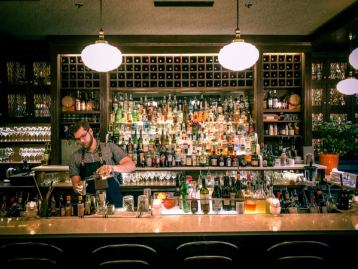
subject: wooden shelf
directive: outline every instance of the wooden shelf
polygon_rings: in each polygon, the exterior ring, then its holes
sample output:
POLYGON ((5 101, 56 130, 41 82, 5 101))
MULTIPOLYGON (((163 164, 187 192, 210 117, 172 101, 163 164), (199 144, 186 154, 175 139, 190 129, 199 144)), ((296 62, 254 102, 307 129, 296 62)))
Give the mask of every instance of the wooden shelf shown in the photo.
POLYGON ((299 110, 285 109, 263 109, 263 112, 266 113, 282 113, 280 112, 289 113, 299 113, 303 111, 299 110))

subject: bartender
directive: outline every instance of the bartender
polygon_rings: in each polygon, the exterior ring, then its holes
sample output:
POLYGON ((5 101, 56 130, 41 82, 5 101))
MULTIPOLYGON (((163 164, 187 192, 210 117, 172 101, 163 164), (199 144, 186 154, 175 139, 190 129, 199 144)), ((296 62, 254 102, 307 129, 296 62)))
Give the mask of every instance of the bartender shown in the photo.
POLYGON ((94 180, 85 181, 95 175, 98 177, 108 179, 108 186, 106 198, 108 203, 113 204, 117 207, 122 207, 122 196, 120 188, 121 173, 129 173, 135 170, 135 164, 131 158, 127 156, 125 152, 119 147, 113 143, 106 143, 100 142, 94 137, 93 132, 88 122, 84 121, 80 121, 73 126, 72 131, 74 138, 81 146, 81 148, 74 152, 71 157, 69 165, 69 171, 73 187, 76 192, 83 195, 86 194, 96 194, 94 180))

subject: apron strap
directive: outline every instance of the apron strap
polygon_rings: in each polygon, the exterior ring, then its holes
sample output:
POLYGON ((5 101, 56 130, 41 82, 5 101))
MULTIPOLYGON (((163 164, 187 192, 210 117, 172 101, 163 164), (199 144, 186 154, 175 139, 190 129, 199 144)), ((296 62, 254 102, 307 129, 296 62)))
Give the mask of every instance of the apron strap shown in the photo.
MULTIPOLYGON (((105 160, 103 160, 102 150, 101 147, 100 142, 98 142, 98 146, 97 153, 100 160, 99 160, 101 164, 102 165, 106 164, 105 160)), ((84 166, 85 164, 85 160, 84 162, 85 156, 85 152, 87 151, 83 148, 82 147, 81 156, 81 166, 84 166)))

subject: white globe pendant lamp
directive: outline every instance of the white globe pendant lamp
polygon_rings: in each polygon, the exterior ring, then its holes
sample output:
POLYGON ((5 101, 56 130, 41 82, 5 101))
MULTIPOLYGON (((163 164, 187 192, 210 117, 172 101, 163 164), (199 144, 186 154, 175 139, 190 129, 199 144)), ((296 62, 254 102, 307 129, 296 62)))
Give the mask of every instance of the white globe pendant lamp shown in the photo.
POLYGON ((350 53, 349 58, 349 63, 352 65, 354 69, 358 69, 358 48, 355 49, 350 53))
MULTIPOLYGON (((85 65, 89 68, 96 71, 101 72, 107 72, 116 69, 122 62, 122 54, 120 50, 116 47, 111 45, 106 41, 104 39, 104 32, 101 26, 99 33, 99 39, 93 44, 88 45, 82 50, 81 55, 82 60, 85 65)), ((100 20, 102 25, 102 0, 100 0, 100 20)))
POLYGON ((343 94, 348 95, 358 94, 358 79, 357 79, 352 76, 352 72, 351 71, 349 77, 345 79, 340 81, 336 86, 338 91, 343 94))
POLYGON ((250 43, 246 43, 243 39, 240 38, 239 21, 239 0, 237 0, 237 26, 235 32, 235 39, 229 44, 224 46, 220 51, 218 55, 218 59, 220 64, 225 68, 234 71, 241 71, 251 67, 256 63, 259 57, 259 51, 255 46, 250 43))

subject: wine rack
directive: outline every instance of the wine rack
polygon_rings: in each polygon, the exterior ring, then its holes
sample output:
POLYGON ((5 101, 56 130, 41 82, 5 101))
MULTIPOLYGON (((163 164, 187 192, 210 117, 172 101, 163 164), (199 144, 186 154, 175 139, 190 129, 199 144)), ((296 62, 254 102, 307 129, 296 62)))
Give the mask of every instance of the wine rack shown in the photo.
POLYGON ((299 53, 265 53, 263 56, 263 81, 264 87, 301 87, 302 67, 302 55, 299 53))
POLYGON ((100 78, 98 72, 92 71, 85 66, 82 61, 80 55, 68 55, 64 56, 61 56, 61 89, 100 89, 100 78))
POLYGON ((157 54, 143 55, 137 54, 129 55, 123 55, 123 63, 118 69, 110 72, 110 88, 194 88, 201 87, 210 88, 249 87, 253 87, 253 69, 248 69, 241 72, 233 72, 223 68, 218 61, 217 54, 202 54, 198 55, 188 54, 157 54))

